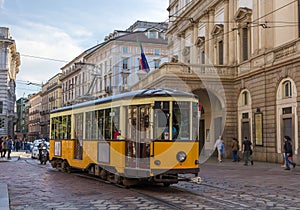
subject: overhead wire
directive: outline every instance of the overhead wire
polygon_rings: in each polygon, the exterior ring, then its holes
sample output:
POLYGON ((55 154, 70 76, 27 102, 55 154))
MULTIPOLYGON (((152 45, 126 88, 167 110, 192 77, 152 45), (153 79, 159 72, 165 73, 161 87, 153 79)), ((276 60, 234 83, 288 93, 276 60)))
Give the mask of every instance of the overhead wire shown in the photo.
MULTIPOLYGON (((150 30, 155 28, 159 25, 161 25, 170 22, 170 17, 180 18, 180 16, 174 16, 180 14, 180 12, 187 8, 193 1, 188 2, 188 3, 171 15, 169 15, 169 18, 162 22, 157 23, 157 24, 142 31, 136 32, 139 33, 144 33, 150 30)), ((255 23, 258 21, 265 17, 266 17, 290 5, 298 1, 296 0, 293 1, 274 10, 250 22, 249 21, 248 27, 263 27, 261 23, 255 23), (256 25, 251 25, 253 24, 258 24, 256 25)), ((265 21, 264 24, 273 23, 282 23, 287 25, 284 25, 268 26, 265 28, 272 28, 293 27, 298 25, 295 25, 299 22, 279 21, 265 21)), ((59 62, 67 63, 71 61, 52 58, 43 57, 25 54, 21 54, 21 56, 52 61, 59 62)), ((226 23, 235 23, 235 21, 212 21, 214 22, 206 21, 201 22, 204 23, 213 23, 217 24, 226 23)), ((233 32, 239 28, 235 28, 231 30, 230 29, 227 33, 223 32, 223 36, 233 32)), ((206 39, 205 38, 204 43, 214 39, 213 36, 212 38, 206 39)), ((136 69, 140 67, 139 66, 132 66, 132 69, 136 69)), ((161 56, 161 57, 156 60, 167 57, 168 56, 161 56)), ((110 49, 111 50, 112 50, 120 46, 116 46, 110 49)), ((131 33, 129 33, 122 36, 123 37, 127 35, 131 35, 131 33)), ((147 62, 150 63, 155 62, 155 60, 147 62)), ((179 53, 184 50, 178 50, 177 52, 179 53)), ((196 46, 196 44, 194 44, 190 46, 196 46)), ((116 40, 120 37, 116 37, 116 39, 114 40, 116 40)), ((93 71, 92 69, 88 71, 93 71)))
MULTIPOLYGON (((247 23, 247 27, 249 28, 258 27, 262 27, 265 29, 268 28, 280 28, 284 26, 271 26, 263 27, 263 25, 261 24, 266 24, 270 21, 265 21, 261 23, 255 23, 258 21, 265 17, 266 17, 273 14, 273 13, 277 12, 282 9, 295 3, 299 1, 297 0, 295 0, 282 6, 260 17, 254 20, 247 23), (251 25, 253 24, 258 24, 256 25, 251 25)), ((237 28, 231 28, 233 29, 226 31, 228 32, 223 32, 220 36, 228 35, 228 34, 232 33, 237 30, 243 28, 245 28, 245 26, 240 26, 237 28)), ((223 23, 221 22, 228 23, 237 23, 234 21, 204 21, 201 23, 223 23)), ((214 39, 214 37, 210 37, 212 38, 205 39, 203 43, 209 42, 210 41, 214 39)), ((299 25, 287 25, 283 27, 292 27, 297 26, 299 25)), ((183 52, 184 49, 182 49, 177 51, 178 53, 183 52)), ((191 44, 190 47, 196 46, 196 44, 191 44)), ((184 21, 190 21, 188 20, 191 18, 183 20, 184 21)), ((272 23, 277 23, 277 21, 272 21, 272 23)), ((293 23, 299 23, 297 22, 290 22, 293 23)), ((279 21, 280 24, 283 21, 279 21)), ((199 22, 201 22, 200 20, 199 22)), ((192 24, 194 24, 193 22, 192 24)))

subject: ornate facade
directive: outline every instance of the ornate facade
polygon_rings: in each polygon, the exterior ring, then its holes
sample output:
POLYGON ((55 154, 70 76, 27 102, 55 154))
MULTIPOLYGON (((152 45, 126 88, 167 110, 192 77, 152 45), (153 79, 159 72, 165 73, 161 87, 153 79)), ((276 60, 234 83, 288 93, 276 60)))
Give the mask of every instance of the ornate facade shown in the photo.
POLYGON ((239 138, 240 146, 245 136, 252 141, 254 148, 253 159, 272 162, 282 162, 282 141, 284 135, 289 135, 293 140, 295 158, 299 163, 299 125, 300 105, 299 107, 300 81, 299 68, 300 64, 299 17, 299 2, 288 0, 261 1, 251 0, 199 0, 171 0, 168 8, 170 20, 167 34, 168 38, 169 58, 171 62, 154 71, 133 88, 163 86, 184 89, 193 92, 198 95, 203 106, 200 124, 199 138, 203 149, 203 154, 212 152, 215 140, 219 135, 223 136, 227 150, 227 155, 231 157, 231 141, 233 137, 239 138))
POLYGON ((137 82, 142 78, 146 76, 146 72, 142 71, 139 59, 142 52, 137 42, 141 43, 147 58, 151 70, 157 68, 167 60, 167 40, 163 32, 167 29, 167 24, 163 23, 157 23, 138 21, 124 31, 117 30, 105 37, 104 42, 85 51, 62 68, 62 78, 61 76, 63 95, 63 105, 77 103, 86 100, 90 100, 94 98, 100 98, 130 90, 131 86, 137 82))
POLYGON ((41 102, 40 121, 41 132, 40 137, 45 139, 47 140, 49 139, 50 125, 50 111, 54 109, 59 108, 62 106, 62 90, 60 78, 61 77, 61 73, 59 73, 47 81, 42 87, 41 96, 41 102))
POLYGON ((14 39, 10 36, 9 29, 4 27, 0 27, 0 136, 6 136, 8 135, 14 137, 14 127, 16 123, 17 119, 17 115, 15 111, 16 97, 15 91, 16 85, 16 76, 19 71, 20 61, 20 56, 16 49, 16 44, 14 39))

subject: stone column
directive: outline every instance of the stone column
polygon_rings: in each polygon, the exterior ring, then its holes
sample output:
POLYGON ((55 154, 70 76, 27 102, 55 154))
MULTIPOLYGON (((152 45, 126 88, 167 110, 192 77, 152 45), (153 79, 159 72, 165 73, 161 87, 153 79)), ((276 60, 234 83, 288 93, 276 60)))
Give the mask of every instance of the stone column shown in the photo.
POLYGON ((224 65, 228 65, 229 63, 229 33, 228 35, 229 29, 229 0, 224 0, 224 65))
POLYGON ((215 16, 214 11, 215 13, 214 9, 210 8, 208 14, 208 29, 206 33, 208 36, 207 35, 208 45, 208 58, 210 63, 215 64, 214 47, 214 40, 212 38, 211 32, 212 32, 214 25, 214 18, 215 16))
MULTIPOLYGON (((257 27, 253 27, 251 35, 251 41, 253 48, 251 53, 258 54, 259 48, 259 43, 260 41, 259 30, 261 28, 257 27)), ((252 17, 252 21, 258 19, 259 17, 259 11, 260 7, 259 0, 254 0, 253 2, 252 17)))
POLYGON ((235 1, 229 1, 228 7, 229 7, 228 17, 229 25, 228 23, 229 27, 228 31, 229 30, 230 31, 228 39, 229 39, 228 54, 229 54, 228 61, 227 65, 234 65, 236 60, 236 31, 232 31, 236 26, 236 24, 234 22, 234 16, 237 9, 237 7, 235 1))

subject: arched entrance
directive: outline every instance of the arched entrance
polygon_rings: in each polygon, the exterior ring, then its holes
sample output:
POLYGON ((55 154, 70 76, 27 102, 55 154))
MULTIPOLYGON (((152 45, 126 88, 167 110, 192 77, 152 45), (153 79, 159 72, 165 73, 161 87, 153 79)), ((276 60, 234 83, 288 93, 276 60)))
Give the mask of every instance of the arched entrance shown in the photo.
POLYGON ((213 154, 214 150, 214 145, 215 141, 219 136, 223 134, 225 122, 225 113, 223 103, 219 98, 219 97, 214 94, 206 89, 197 89, 192 92, 199 97, 200 102, 202 106, 201 112, 201 116, 199 120, 199 149, 201 157, 202 163, 206 160, 213 154))

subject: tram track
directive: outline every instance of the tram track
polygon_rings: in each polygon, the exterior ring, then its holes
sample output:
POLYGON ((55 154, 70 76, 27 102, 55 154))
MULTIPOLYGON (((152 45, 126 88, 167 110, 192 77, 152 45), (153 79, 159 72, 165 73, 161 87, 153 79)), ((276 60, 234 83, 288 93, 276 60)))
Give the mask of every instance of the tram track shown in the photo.
MULTIPOLYGON (((179 210, 184 209, 188 209, 211 208, 217 204, 217 208, 228 209, 242 209, 251 208, 251 206, 246 205, 231 201, 225 200, 220 199, 216 197, 206 196, 200 193, 194 191, 179 187, 175 186, 166 187, 154 185, 147 185, 147 187, 143 186, 142 189, 140 186, 128 188, 122 185, 120 185, 86 174, 76 174, 75 175, 80 177, 102 182, 102 183, 113 184, 118 187, 122 188, 126 188, 126 190, 136 193, 140 196, 142 195, 145 198, 152 201, 160 206, 163 206, 167 208, 179 210), (159 190, 156 189, 159 187, 159 190)), ((217 189, 227 190, 225 188, 209 185, 210 184, 205 184, 206 187, 213 187, 217 189)))
MULTIPOLYGON (((135 193, 137 198, 141 198, 143 203, 152 203, 158 207, 160 206, 166 209, 203 209, 207 208, 218 209, 257 209, 277 207, 289 208, 290 207, 295 207, 300 203, 300 199, 278 192, 278 188, 275 186, 269 186, 267 190, 275 193, 265 193, 264 186, 259 186, 254 184, 238 182, 233 182, 226 180, 217 180, 209 178, 204 178, 200 184, 197 184, 193 182, 181 182, 175 185, 168 187, 164 187, 160 185, 146 185, 128 188, 126 190, 135 193)), ((125 186, 116 184, 82 172, 73 172, 69 175, 72 175, 83 178, 90 179, 107 184, 112 184, 120 188, 126 188, 125 186)), ((24 160, 26 163, 38 168, 45 169, 49 172, 58 172, 57 170, 49 167, 49 165, 41 165, 37 162, 32 160, 24 160)), ((130 200, 127 202, 136 202, 130 200)))

